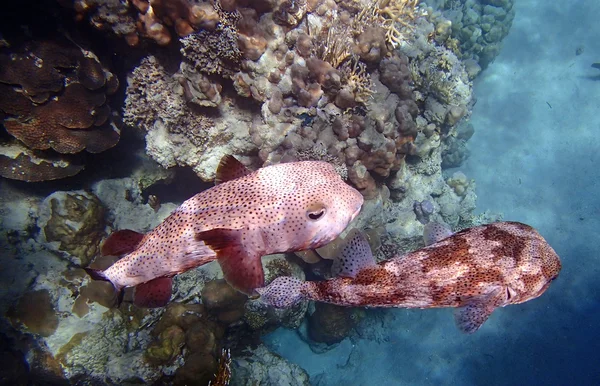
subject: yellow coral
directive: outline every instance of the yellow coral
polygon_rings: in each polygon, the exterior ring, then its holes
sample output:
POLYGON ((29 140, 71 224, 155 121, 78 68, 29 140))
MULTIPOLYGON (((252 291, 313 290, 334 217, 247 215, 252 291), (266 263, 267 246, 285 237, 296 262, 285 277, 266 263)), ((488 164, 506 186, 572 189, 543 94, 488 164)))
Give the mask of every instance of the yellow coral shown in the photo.
POLYGON ((224 386, 229 385, 230 380, 231 376, 231 358, 229 349, 222 349, 221 354, 218 365, 217 373, 215 375, 214 380, 209 382, 209 386, 224 386))
POLYGON ((416 10, 419 0, 377 0, 376 3, 379 15, 385 19, 384 24, 387 30, 386 36, 388 43, 395 47, 404 40, 404 30, 408 30, 410 31, 414 29, 414 23, 416 16, 416 10), (399 24, 400 29, 396 28, 399 24))
POLYGON ((347 62, 341 69, 346 76, 348 85, 352 88, 355 96, 355 101, 364 104, 366 103, 373 93, 371 86, 372 85, 370 75, 367 71, 366 65, 354 57, 351 62, 347 62))
POLYGON ((351 55, 350 45, 347 44, 349 35, 347 29, 343 27, 333 26, 327 30, 324 41, 318 45, 318 49, 317 56, 321 59, 331 64, 335 68, 336 68, 351 55))
POLYGON ((416 10, 419 0, 371 0, 354 19, 353 24, 354 29, 360 34, 367 25, 378 25, 382 24, 386 30, 386 41, 394 48, 404 40, 404 36, 405 30, 414 30, 413 24, 416 18, 416 10))

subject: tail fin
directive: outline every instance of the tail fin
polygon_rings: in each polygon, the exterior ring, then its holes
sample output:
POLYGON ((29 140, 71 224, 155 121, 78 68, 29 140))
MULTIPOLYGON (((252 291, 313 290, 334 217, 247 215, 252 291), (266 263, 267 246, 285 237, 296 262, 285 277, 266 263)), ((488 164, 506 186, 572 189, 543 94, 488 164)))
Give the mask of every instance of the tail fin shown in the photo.
POLYGON ((94 269, 87 267, 83 268, 90 277, 95 280, 106 281, 113 283, 107 278, 102 270, 94 269))
POLYGON ((305 283, 300 280, 293 277, 278 277, 265 287, 257 288, 256 291, 261 295, 261 299, 263 302, 276 308, 289 308, 296 304, 305 298, 301 290, 305 283))

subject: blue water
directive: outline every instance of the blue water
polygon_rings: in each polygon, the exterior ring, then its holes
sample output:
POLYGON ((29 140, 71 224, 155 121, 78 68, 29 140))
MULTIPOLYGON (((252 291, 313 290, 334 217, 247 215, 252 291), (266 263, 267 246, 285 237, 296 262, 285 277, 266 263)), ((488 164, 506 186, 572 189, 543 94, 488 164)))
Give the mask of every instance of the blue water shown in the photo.
POLYGON ((600 78, 600 71, 589 66, 600 61, 600 2, 591 0, 566 2, 519 0, 516 4, 516 18, 499 57, 476 79, 475 93, 478 100, 471 119, 476 131, 469 144, 472 154, 461 170, 477 182, 478 211, 503 212, 505 219, 524 222, 536 227, 562 257, 563 267, 560 277, 542 297, 522 305, 512 306, 496 311, 482 329, 472 336, 463 335, 454 327, 450 310, 422 311, 391 310, 378 313, 370 328, 378 330, 378 339, 347 340, 325 354, 314 354, 293 331, 281 329, 266 338, 272 348, 307 370, 313 383, 321 385, 373 385, 377 384, 446 385, 591 385, 600 383, 599 351, 600 297, 598 242, 600 203, 600 174, 598 170, 600 146, 600 78), (576 47, 584 47, 582 55, 576 55, 576 47))

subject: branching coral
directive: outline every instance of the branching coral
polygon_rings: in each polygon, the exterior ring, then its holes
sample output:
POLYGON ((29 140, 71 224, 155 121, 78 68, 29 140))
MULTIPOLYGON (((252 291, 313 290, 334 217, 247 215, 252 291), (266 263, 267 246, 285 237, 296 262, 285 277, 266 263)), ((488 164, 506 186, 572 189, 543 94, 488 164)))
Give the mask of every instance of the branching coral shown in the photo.
POLYGON ((317 57, 331 64, 335 68, 339 67, 352 53, 351 48, 346 38, 349 37, 348 27, 337 24, 327 29, 323 38, 321 38, 321 42, 316 44, 317 50, 317 57))
POLYGON ((213 380, 209 381, 209 386, 228 386, 231 378, 231 357, 229 349, 222 349, 221 354, 218 361, 218 368, 213 380))
POLYGON ((238 45, 239 36, 236 25, 240 17, 239 12, 227 12, 218 7, 219 18, 219 22, 215 24, 213 28, 207 28, 192 34, 181 39, 181 53, 198 71, 210 74, 218 74, 228 77, 238 71, 242 55, 238 45))
POLYGON ((386 28, 386 39, 394 48, 406 40, 405 31, 410 31, 414 29, 414 23, 416 16, 416 10, 419 0, 376 0, 376 12, 383 20, 384 25, 386 28))
POLYGON ((370 0, 360 11, 353 20, 352 25, 352 29, 355 36, 361 36, 366 30, 375 26, 382 26, 385 31, 385 39, 388 44, 394 48, 406 40, 406 32, 414 29, 414 23, 417 15, 416 10, 419 0, 370 0))
POLYGON ((360 62, 356 57, 352 62, 347 62, 342 66, 341 70, 346 76, 347 84, 354 96, 355 101, 362 104, 366 104, 368 100, 373 94, 372 85, 370 75, 367 71, 365 63, 360 62))

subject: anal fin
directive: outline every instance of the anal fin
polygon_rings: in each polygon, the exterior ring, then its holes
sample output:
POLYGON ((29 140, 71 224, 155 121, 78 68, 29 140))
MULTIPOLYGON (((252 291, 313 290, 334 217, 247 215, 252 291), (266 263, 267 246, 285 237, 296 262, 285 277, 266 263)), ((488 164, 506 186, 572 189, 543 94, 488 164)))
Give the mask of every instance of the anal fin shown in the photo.
POLYGON ((139 307, 150 308, 155 308, 167 306, 172 294, 172 278, 168 277, 161 277, 139 285, 135 287, 133 296, 135 305, 139 307))
POLYGON ((105 240, 101 248, 101 253, 104 257, 108 255, 117 256, 130 253, 136 250, 144 235, 138 232, 132 230, 124 229, 125 230, 120 230, 113 233, 105 240))
POLYGON ((217 254, 217 259, 223 272, 224 277, 231 286, 240 291, 248 295, 255 295, 255 289, 264 286, 264 274, 261 259, 264 249, 262 237, 257 233, 250 234, 242 230, 218 228, 196 234, 196 239, 203 242, 217 254))

